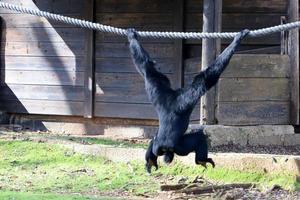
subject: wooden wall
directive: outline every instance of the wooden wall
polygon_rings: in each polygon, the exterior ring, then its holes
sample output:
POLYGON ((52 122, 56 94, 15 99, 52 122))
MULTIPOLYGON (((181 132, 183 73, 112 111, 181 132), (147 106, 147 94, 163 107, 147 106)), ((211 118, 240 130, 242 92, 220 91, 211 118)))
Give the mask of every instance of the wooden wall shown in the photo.
MULTIPOLYGON (((2 51, 0 109, 18 113, 66 115, 77 115, 81 116, 85 114, 84 108, 86 100, 84 92, 85 87, 84 83, 85 75, 90 63, 86 59, 89 46, 87 46, 90 32, 83 29, 72 27, 65 24, 50 22, 45 19, 34 16, 19 14, 1 8, 0 13, 4 23, 2 27, 2 51)), ((136 71, 130 57, 126 38, 97 32, 93 41, 95 60, 95 94, 93 115, 99 117, 124 118, 157 119, 156 114, 145 93, 143 80, 136 71)), ((134 27, 140 30, 157 30, 174 31, 177 23, 175 16, 179 7, 174 4, 175 0, 167 0, 162 3, 158 0, 149 1, 133 0, 112 1, 108 0, 94 0, 94 21, 125 28, 134 27)), ((80 0, 69 0, 55 1, 39 0, 35 1, 29 0, 6 0, 8 2, 74 17, 89 19, 90 15, 86 1, 80 0)), ((143 44, 158 63, 157 68, 169 77, 172 83, 176 83, 176 70, 174 40, 160 39, 143 39, 143 44)), ((195 110, 192 119, 198 119, 199 110, 195 110)))
MULTIPOLYGON (((96 57, 96 87, 95 110, 95 115, 100 116, 132 118, 155 119, 156 114, 147 97, 145 92, 143 79, 140 77, 132 63, 129 52, 127 39, 109 34, 97 33, 96 38, 96 47, 95 51, 96 57)), ((160 0, 151 1, 129 0, 126 1, 96 0, 96 20, 105 24, 125 28, 134 27, 140 30, 160 30, 163 28, 167 30, 173 30, 173 6, 160 6, 160 0)), ((173 50, 173 41, 167 40, 153 40, 145 39, 143 42, 145 49, 158 61, 160 69, 171 79, 173 78, 174 69, 172 59, 174 57, 173 50)), ((167 1, 170 3, 173 1, 167 1)))
MULTIPOLYGON (((283 0, 223 0, 222 27, 222 31, 231 32, 239 31, 246 28, 251 29, 257 29, 277 25, 281 23, 281 16, 286 16, 287 10, 287 2, 283 0)), ((257 38, 250 38, 244 41, 242 46, 239 49, 239 53, 256 54, 262 53, 265 54, 280 54, 280 32, 263 37, 257 38)), ((186 0, 185 9, 185 31, 202 31, 202 20, 203 0, 186 0)), ((185 48, 187 58, 198 57, 201 55, 201 40, 187 40, 185 48)), ((222 40, 223 48, 231 41, 228 40, 222 40)))
MULTIPOLYGON (((0 14, 2 19, 1 38, 1 87, 0 97, 1 101, 0 108, 10 112, 21 113, 62 115, 82 115, 83 97, 83 76, 85 65, 85 30, 54 22, 50 22, 45 19, 33 16, 15 13, 5 9, 1 9, 0 14)), ((68 6, 69 0, 52 1, 36 0, 36 5, 30 0, 8 0, 4 2, 19 4, 32 8, 37 8, 69 16, 74 16, 84 18, 85 13, 83 0, 72 0, 72 6, 68 6)))
MULTIPOLYGON (((95 97, 91 100, 94 105, 92 113, 97 117, 145 119, 157 119, 156 114, 145 93, 143 80, 136 71, 131 61, 126 38, 113 35, 96 32, 93 39, 90 31, 28 15, 18 14, 0 8, 0 14, 2 19, 1 58, 0 109, 18 113, 84 116, 84 107, 88 101, 84 91, 87 87, 85 79, 93 57, 95 70, 94 79, 95 97)), ((290 92, 289 81, 289 62, 286 56, 266 54, 280 54, 280 32, 266 37, 245 40, 238 52, 246 56, 235 56, 228 70, 222 78, 218 86, 216 102, 216 122, 222 124, 288 124, 290 92), (248 54, 264 54, 252 56, 248 54)), ((180 10, 180 0, 153 0, 149 1, 137 0, 94 0, 94 21, 123 28, 134 27, 139 30, 168 31, 180 30, 189 31, 201 31, 202 23, 202 0, 185 0, 183 15, 183 26, 179 28, 178 17, 180 10)), ((174 87, 178 86, 180 75, 184 76, 185 84, 191 82, 193 76, 199 72, 201 60, 201 40, 183 40, 183 51, 181 52, 180 42, 166 39, 142 39, 143 45, 157 61, 157 69, 169 77, 174 87), (178 56, 182 54, 185 68, 180 67, 178 56)), ((223 31, 238 31, 244 28, 255 29, 280 24, 280 17, 286 15, 286 2, 282 0, 223 0, 223 31)), ((8 0, 4 1, 74 17, 91 20, 91 8, 86 0, 34 0, 8 0)), ((192 121, 199 121, 200 108, 198 106, 193 112, 192 121)), ((223 49, 231 41, 223 39, 222 44, 223 49)))
MULTIPOLYGON (((280 56, 280 32, 263 37, 257 38, 249 38, 243 41, 236 54, 246 54, 244 55, 237 55, 233 58, 218 84, 215 105, 215 122, 219 124, 234 125, 275 124, 289 124, 290 90, 290 81, 289 76, 290 66, 288 56, 280 56)), ((280 0, 223 0, 222 31, 231 32, 239 31, 245 28, 252 29, 257 29, 277 25, 281 23, 281 16, 286 16, 287 6, 287 2, 280 0)), ((189 84, 194 76, 201 70, 201 40, 186 40, 184 45, 185 55, 185 84, 189 84)), ((185 31, 202 31, 202 20, 203 0, 186 0, 185 9, 185 31)), ((232 40, 222 40, 222 49, 226 47, 232 40)))
POLYGON ((289 57, 280 55, 266 55, 262 54, 258 55, 246 55, 238 55, 233 58, 229 66, 222 76, 217 87, 216 118, 219 124, 238 125, 269 124, 289 124, 290 120, 290 70, 289 57))
MULTIPOLYGON (((137 118, 142 119, 157 119, 156 114, 146 95, 143 80, 137 72, 133 65, 129 53, 127 39, 109 34, 97 33, 96 40, 96 85, 95 116, 106 117, 137 118)), ((138 0, 124 0, 120 1, 114 0, 96 0, 96 18, 98 22, 124 28, 133 27, 139 30, 166 31, 174 31, 176 27, 175 15, 177 14, 177 8, 174 0, 166 0, 162 2, 161 0, 144 1, 138 0)), ((143 39, 143 46, 157 62, 157 68, 162 72, 169 77, 174 87, 176 80, 176 63, 175 44, 174 40, 158 39, 143 39)), ((192 119, 199 119, 199 111, 195 110, 192 119)))
MULTIPOLYGON (((239 55, 234 55, 229 65, 222 75, 217 87, 217 93, 215 105, 215 109, 216 123, 228 125, 245 125, 268 124, 289 124, 290 108, 290 70, 289 57, 286 55, 272 55, 262 54, 258 55, 250 54, 241 54, 239 55)), ((186 81, 190 81, 195 74, 191 73, 199 68, 201 64, 200 60, 197 58, 193 58, 185 60, 186 73, 186 81)))

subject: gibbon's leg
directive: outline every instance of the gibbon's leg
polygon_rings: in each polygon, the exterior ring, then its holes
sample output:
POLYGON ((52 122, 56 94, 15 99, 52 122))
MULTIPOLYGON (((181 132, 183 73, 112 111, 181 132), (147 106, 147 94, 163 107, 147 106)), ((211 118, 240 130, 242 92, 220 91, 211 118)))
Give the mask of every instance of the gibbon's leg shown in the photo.
POLYGON ((151 140, 148 146, 148 148, 145 155, 146 164, 145 165, 146 171, 149 173, 151 173, 151 169, 153 165, 157 171, 158 168, 157 159, 158 158, 157 156, 153 154, 152 150, 153 146, 153 140, 151 140))
POLYGON ((208 148, 207 143, 206 136, 204 135, 202 130, 197 131, 199 132, 188 133, 183 136, 180 143, 175 147, 175 154, 179 155, 180 156, 185 156, 192 152, 195 152, 195 163, 203 166, 206 167, 206 163, 210 163, 214 167, 215 165, 212 159, 208 157, 208 148))

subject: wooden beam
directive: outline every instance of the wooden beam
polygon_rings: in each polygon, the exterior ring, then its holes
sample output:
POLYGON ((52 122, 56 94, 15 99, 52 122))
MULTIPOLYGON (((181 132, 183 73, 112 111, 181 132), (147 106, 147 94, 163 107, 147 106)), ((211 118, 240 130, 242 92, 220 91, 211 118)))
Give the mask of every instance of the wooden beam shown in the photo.
MULTIPOLYGON (((221 27, 222 0, 203 0, 203 32, 211 32, 220 31, 221 27)), ((214 87, 209 91, 201 98, 200 123, 203 124, 216 124, 215 117, 215 106, 216 88, 214 87)), ((220 50, 220 40, 218 41, 214 39, 203 39, 202 48, 202 70, 206 69, 210 65, 212 64, 216 57, 216 56, 220 50)))
MULTIPOLYGON (((289 41, 288 50, 290 59, 291 69, 291 96, 290 115, 290 123, 294 125, 298 125, 299 123, 299 31, 298 29, 294 29, 289 32, 289 41)), ((291 22, 298 21, 299 19, 299 15, 298 11, 299 7, 299 3, 298 0, 288 0, 288 21, 291 22)))
MULTIPOLYGON (((216 4, 215 2, 215 17, 214 28, 214 32, 221 32, 222 30, 222 0, 215 0, 216 4)), ((216 39, 216 55, 215 57, 220 54, 221 50, 221 39, 216 39)))
MULTIPOLYGON (((0 15, 0 43, 1 41, 0 45, 0 49, 4 48, 3 47, 2 45, 4 45, 6 41, 4 40, 5 38, 3 39, 4 30, 5 26, 4 28, 4 22, 2 17, 0 15)), ((5 53, 3 52, 1 53, 0 51, 0 82, 2 82, 1 78, 2 76, 1 72, 2 74, 3 72, 1 71, 5 69, 4 68, 5 62, 4 64, 5 59, 4 56, 5 58, 5 53)))
MULTIPOLYGON (((84 76, 84 94, 85 98, 84 103, 84 117, 87 118, 93 118, 94 102, 95 86, 94 82, 95 78, 95 74, 94 72, 95 66, 94 61, 95 63, 95 46, 94 48, 95 42, 95 32, 90 30, 86 30, 86 45, 87 53, 85 57, 86 61, 85 71, 84 76)), ((95 0, 89 0, 84 2, 86 2, 86 12, 85 16, 88 21, 94 21, 95 5, 95 0)))
MULTIPOLYGON (((181 39, 176 39, 174 43, 175 50, 174 54, 175 66, 174 74, 175 73, 174 77, 175 79, 174 84, 175 82, 175 87, 180 88, 184 86, 184 82, 183 55, 183 40, 181 39)), ((185 0, 175 0, 174 9, 174 31, 183 31, 184 11, 184 6, 185 0)))
MULTIPOLYGON (((281 31, 280 42, 281 51, 280 54, 283 55, 287 55, 288 53, 288 31, 281 31)), ((286 16, 281 16, 281 24, 286 24, 287 22, 286 16)))

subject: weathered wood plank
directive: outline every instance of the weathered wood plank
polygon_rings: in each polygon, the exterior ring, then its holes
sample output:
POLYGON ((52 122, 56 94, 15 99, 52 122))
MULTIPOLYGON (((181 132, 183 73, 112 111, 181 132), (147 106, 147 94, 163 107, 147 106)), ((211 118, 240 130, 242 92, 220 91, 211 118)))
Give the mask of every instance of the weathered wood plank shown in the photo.
MULTIPOLYGON (((280 43, 280 33, 274 33, 276 34, 272 34, 265 36, 253 38, 245 38, 242 43, 242 45, 279 45, 280 43)), ((187 40, 186 39, 185 44, 202 44, 202 41, 200 40, 187 40)), ((232 39, 222 39, 222 43, 223 45, 227 45, 231 43, 232 39)), ((237 30, 226 30, 226 28, 221 29, 223 30, 221 31, 226 32, 239 31, 237 30)), ((186 31, 196 31, 191 29, 186 31)))
POLYGON ((123 28, 134 27, 143 27, 145 30, 151 27, 153 28, 158 27, 162 28, 163 27, 167 30, 171 30, 173 26, 173 16, 172 14, 164 13, 151 13, 153 14, 145 13, 126 13, 116 14, 112 13, 112 14, 108 13, 102 14, 96 14, 96 21, 105 24, 112 26, 125 27, 123 28))
POLYGON ((82 42, 85 38, 84 33, 85 29, 77 28, 6 28, 8 29, 3 29, 4 33, 2 36, 2 40, 0 41, 19 42, 82 42))
MULTIPOLYGON (((214 31, 217 32, 222 32, 223 29, 222 24, 223 7, 223 0, 215 0, 214 17, 214 31)), ((216 56, 218 56, 221 52, 221 40, 220 38, 216 38, 216 56)))
MULTIPOLYGON (((63 28, 70 27, 74 28, 74 26, 68 24, 55 21, 50 21, 44 18, 39 17, 26 14, 13 13, 11 14, 1 14, 1 18, 5 21, 4 27, 7 28, 42 28, 49 27, 47 28, 59 27, 63 28)), ((74 15, 76 14, 69 14, 71 15, 66 14, 66 16, 67 16, 80 19, 80 18, 84 18, 80 14, 74 15)))
MULTIPOLYGON (((0 94, 0 100, 19 100, 17 99, 26 100, 39 100, 62 101, 80 101, 80 102, 84 100, 83 87, 61 86, 55 86, 33 85, 18 85, 10 84, 7 86, 0 86, 1 93, 0 94)), ((150 103, 143 87, 138 90, 122 88, 99 88, 98 86, 96 93, 95 101, 99 102, 122 103, 140 103, 144 104, 150 103)))
POLYGON ((112 87, 96 85, 98 86, 96 88, 95 101, 100 102, 122 103, 141 103, 145 104, 146 103, 150 103, 150 102, 146 93, 144 86, 142 85, 135 87, 130 86, 128 87, 112 87))
POLYGON ((110 103, 96 102, 95 105, 95 116, 100 117, 124 118, 147 119, 157 119, 157 115, 152 105, 150 104, 130 104, 114 103, 110 103))
POLYGON ((277 101, 290 101, 290 94, 289 79, 283 78, 221 78, 218 85, 218 101, 277 101))
MULTIPOLYGON (((255 29, 267 27, 277 25, 279 25, 282 14, 271 13, 261 14, 249 13, 251 14, 229 13, 224 13, 222 16, 222 25, 224 28, 224 30, 240 30, 246 28, 251 29, 255 29)), ((198 14, 187 14, 185 20, 185 26, 187 30, 197 29, 200 31, 203 23, 202 20, 202 14, 196 13, 198 14)))
POLYGON ((60 42, 11 42, 7 41, 6 43, 1 43, 1 55, 29 56, 81 56, 85 54, 86 52, 84 44, 84 42, 70 42, 67 44, 60 42))
MULTIPOLYGON (((19 5, 30 8, 34 9, 38 9, 49 12, 61 14, 74 13, 80 13, 82 12, 82 8, 84 5, 84 1, 80 0, 61 0, 57 1, 51 0, 50 1, 44 0, 1 0, 4 2, 19 5), (73 5, 71 6, 65 6, 67 5, 73 5)), ((0 9, 0 13, 10 13, 13 12, 6 9, 0 9)))
POLYGON ((1 81, 2 83, 13 84, 26 84, 47 85, 66 85, 79 86, 83 86, 84 76, 83 72, 76 72, 68 71, 70 72, 58 71, 6 71, 2 70, 1 73, 1 81))
MULTIPOLYGON (((135 104, 109 103, 97 102, 95 105, 95 116, 102 117, 120 118, 147 119, 153 119, 158 120, 157 115, 152 105, 150 104, 135 104)), ((191 120, 197 120, 198 117, 199 119, 199 113, 196 117, 193 112, 193 115, 191 116, 191 120)))
POLYGON ((237 53, 242 54, 279 54, 281 53, 281 49, 280 45, 274 46, 245 46, 247 45, 239 47, 237 53))
POLYGON ((148 104, 152 103, 149 100, 145 90, 144 87, 134 88, 130 87, 126 88, 110 87, 102 87, 98 86, 96 87, 95 100, 96 102, 100 102, 121 103, 135 103, 148 104))
POLYGON ((96 8, 98 13, 170 13, 172 12, 172 8, 173 0, 164 0, 163 2, 159 0, 144 1, 138 0, 96 0, 96 8))
POLYGON ((55 115, 63 115, 82 116, 83 114, 83 104, 82 102, 60 101, 56 101, 34 100, 16 100, 18 101, 12 100, 3 100, 0 104, 0 110, 6 111, 12 113, 38 114, 55 115))
MULTIPOLYGON (((253 78, 258 77, 262 78, 265 77, 284 78, 290 76, 289 57, 285 55, 253 55, 249 54, 241 55, 236 54, 232 58, 226 70, 222 73, 222 77, 228 77, 226 78, 235 77, 253 78)), ((198 72, 201 67, 201 62, 200 58, 193 58, 185 60, 185 74, 194 74, 198 72)))
POLYGON ((82 9, 85 5, 86 1, 82 0, 61 0, 57 1, 53 0, 51 1, 39 0, 35 0, 35 3, 37 7, 41 10, 50 12, 54 13, 63 14, 73 14, 84 13, 84 10, 82 9))
POLYGON ((84 59, 81 57, 47 57, 44 56, 40 57, 35 57, 29 56, 31 57, 23 56, 6 56, 1 58, 1 70, 5 70, 30 71, 73 71, 80 72, 84 71, 84 59))
MULTIPOLYGON (((238 54, 280 54, 281 50, 281 49, 280 45, 275 46, 261 45, 242 45, 241 47, 240 45, 235 54, 235 55, 238 54)), ((199 57, 199 53, 203 52, 202 51, 201 49, 201 45, 186 45, 186 49, 185 54, 186 54, 186 58, 190 58, 199 57)), ((222 45, 222 50, 228 46, 226 45, 222 45)))
MULTIPOLYGON (((120 74, 114 73, 96 73, 95 77, 96 83, 99 87, 107 87, 112 88, 110 87, 123 88, 131 88, 138 89, 143 88, 144 90, 144 81, 142 77, 139 74, 135 73, 134 74, 130 73, 118 73, 120 74)), ((172 74, 165 74, 170 80, 171 82, 172 87, 173 85, 173 81, 174 79, 172 74)))
POLYGON ((184 71, 185 69, 184 73, 185 75, 192 74, 196 74, 201 71, 201 57, 196 57, 194 58, 185 59, 184 62, 184 71))
MULTIPOLYGON (((225 13, 266 13, 270 12, 279 13, 285 13, 286 11, 287 2, 286 1, 278 0, 241 0, 223 0, 223 9, 225 13)), ((187 0, 186 7, 187 12, 192 13, 201 13, 203 9, 203 0, 187 0)))
MULTIPOLYGON (((136 69, 131 58, 117 58, 119 59, 111 58, 97 58, 96 61, 96 72, 101 73, 99 72, 106 73, 125 73, 123 72, 130 73, 137 73, 136 69)), ((156 63, 155 68, 159 71, 163 73, 170 74, 174 72, 174 60, 172 59, 155 59, 156 63)))
POLYGON ((290 67, 289 60, 288 56, 284 55, 254 55, 248 54, 250 55, 235 55, 231 60, 228 67, 221 76, 223 77, 290 77, 290 67))
MULTIPOLYGON (((124 43, 128 42, 128 39, 126 37, 122 36, 120 36, 110 33, 96 32, 96 42, 107 43, 124 43)), ((139 38, 139 41, 143 43, 143 44, 148 43, 174 43, 174 40, 162 38, 139 38)), ((162 29, 166 31, 165 27, 161 27, 155 28, 150 27, 146 29, 148 30, 155 31, 161 31, 162 29)), ((146 28, 139 27, 135 27, 136 30, 142 30, 146 28)), ((171 29, 170 31, 172 31, 171 29)))
MULTIPOLYGON (((117 58, 130 58, 130 55, 127 43, 96 43, 96 57, 98 58, 102 57, 117 58)), ((173 58, 174 54, 174 49, 172 44, 145 44, 144 47, 149 53, 153 58, 173 58)))
POLYGON ((21 85, 9 84, 7 85, 0 85, 0 99, 3 100, 15 100, 19 99, 30 100, 43 100, 64 101, 83 101, 84 99, 83 91, 83 87, 75 86, 62 86, 28 85, 21 85))
POLYGON ((216 115, 219 124, 230 125, 246 125, 269 124, 289 124, 289 102, 266 102, 262 101, 260 102, 220 102, 218 105, 216 115))
MULTIPOLYGON (((100 89, 102 87, 106 87, 129 88, 136 88, 134 89, 140 88, 144 88, 144 81, 142 77, 139 74, 135 73, 134 74, 130 73, 96 73, 95 77, 96 81, 96 84, 99 85, 100 89)), ((167 75, 170 80, 172 79, 172 75, 171 74, 167 74, 167 75)))
MULTIPOLYGON (((178 39, 174 41, 174 45, 175 51, 174 53, 175 67, 174 71, 175 69, 174 78, 177 80, 174 80, 175 86, 176 88, 180 88, 184 86, 184 82, 183 53, 183 40, 180 40, 178 39)), ((182 32, 183 30, 183 26, 184 8, 185 0, 175 0, 174 5, 174 27, 175 31, 182 32)))
POLYGON ((135 89, 144 87, 144 81, 142 77, 141 78, 139 74, 121 73, 96 73, 95 77, 96 83, 100 88, 104 87, 108 88, 106 87, 114 88, 112 87, 121 88, 135 88, 135 89))
MULTIPOLYGON (((145 103, 149 103, 148 98, 145 91, 144 81, 142 77, 137 73, 96 73, 96 101, 115 102, 145 103)), ((172 80, 172 75, 168 74, 169 79, 172 80)))

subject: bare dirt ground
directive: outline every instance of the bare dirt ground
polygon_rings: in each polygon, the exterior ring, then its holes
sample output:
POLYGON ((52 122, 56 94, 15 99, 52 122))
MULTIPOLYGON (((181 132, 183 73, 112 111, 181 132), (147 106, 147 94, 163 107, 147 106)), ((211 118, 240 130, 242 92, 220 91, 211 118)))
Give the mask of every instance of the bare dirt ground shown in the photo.
POLYGON ((159 194, 156 199, 164 199, 183 200, 204 199, 211 199, 232 200, 277 200, 281 199, 292 200, 299 200, 300 196, 299 192, 291 193, 287 191, 279 190, 274 190, 266 192, 262 192, 255 188, 249 189, 237 188, 233 188, 229 190, 216 190, 212 192, 208 193, 200 194, 197 195, 180 193, 171 193, 159 194))
MULTIPOLYGON (((206 200, 279 200, 283 199, 288 200, 300 200, 300 191, 288 192, 290 191, 282 190, 280 187, 276 186, 266 191, 261 191, 253 186, 249 188, 242 187, 242 184, 240 188, 238 185, 228 188, 221 188, 217 189, 217 187, 224 187, 222 186, 210 186, 211 190, 204 189, 196 184, 192 183, 193 184, 187 184, 186 189, 181 189, 169 191, 158 191, 155 196, 142 195, 138 196, 133 196, 130 193, 122 191, 117 191, 101 193, 90 193, 86 195, 107 196, 114 197, 117 199, 143 200, 151 200, 149 199, 158 200, 199 200, 197 199, 206 200), (195 191, 196 194, 190 193, 190 191, 195 191), (184 190, 188 193, 183 192, 184 190)), ((172 185, 176 187, 178 185, 172 185)))
MULTIPOLYGON (((158 191, 156 195, 154 196, 140 195, 142 196, 133 196, 129 193, 120 191, 116 191, 102 194, 104 196, 109 196, 118 198, 122 199, 143 200, 153 199, 154 200, 196 200, 200 199, 207 200, 279 200, 283 199, 288 200, 300 200, 300 191, 291 192, 283 190, 279 187, 275 186, 267 191, 261 191, 254 187, 247 188, 243 187, 239 187, 238 185, 228 188, 218 189, 213 189, 219 186, 211 186, 211 190, 203 189, 203 187, 197 185, 193 183, 194 184, 187 184, 186 189, 181 189, 169 191, 158 191), (189 193, 193 190, 196 194, 189 193), (184 190, 188 193, 182 191, 184 190)), ((176 187, 178 185, 172 185, 176 187)))

